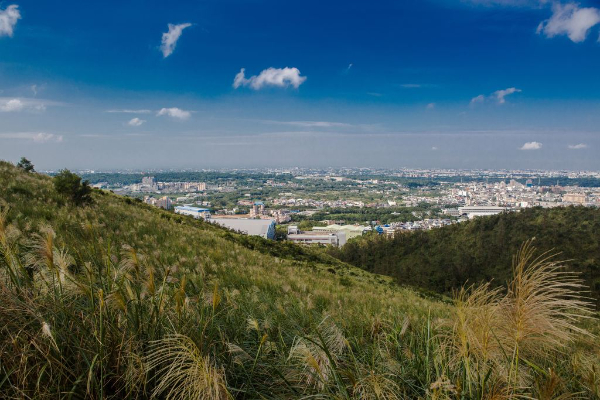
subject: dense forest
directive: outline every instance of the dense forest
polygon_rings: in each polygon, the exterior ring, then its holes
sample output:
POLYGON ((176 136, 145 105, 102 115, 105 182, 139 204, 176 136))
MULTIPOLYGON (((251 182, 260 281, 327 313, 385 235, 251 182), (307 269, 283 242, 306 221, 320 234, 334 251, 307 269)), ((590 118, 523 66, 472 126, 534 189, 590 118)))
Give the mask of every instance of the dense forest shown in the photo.
POLYGON ((593 297, 600 302, 600 210, 596 208, 576 207, 561 207, 552 209, 530 208, 517 213, 504 213, 496 216, 484 217, 438 229, 399 234, 392 238, 375 235, 369 235, 348 243, 341 249, 328 249, 329 253, 339 259, 373 272, 393 276, 399 283, 413 285, 434 291, 447 294, 469 282, 492 281, 492 285, 504 285, 511 275, 512 256, 524 241, 534 237, 538 249, 555 253, 563 260, 568 260, 567 264, 571 270, 577 271, 591 288, 593 297))

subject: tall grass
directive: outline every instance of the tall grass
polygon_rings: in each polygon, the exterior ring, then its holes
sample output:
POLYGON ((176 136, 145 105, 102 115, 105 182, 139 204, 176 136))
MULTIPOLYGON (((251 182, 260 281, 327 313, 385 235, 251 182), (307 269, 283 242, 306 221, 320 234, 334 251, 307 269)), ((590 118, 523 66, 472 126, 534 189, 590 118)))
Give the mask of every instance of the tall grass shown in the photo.
POLYGON ((45 177, 17 172, 10 166, 0 162, 0 397, 9 399, 106 398, 226 399, 230 398, 439 399, 556 398, 573 395, 594 399, 600 393, 598 325, 581 294, 580 283, 547 255, 537 256, 529 243, 515 257, 514 277, 505 291, 492 290, 486 285, 462 289, 451 303, 430 300, 412 290, 396 286, 388 280, 351 267, 280 259, 249 250, 216 228, 141 205, 129 204, 113 194, 94 193, 94 205, 75 209, 55 194, 45 177))

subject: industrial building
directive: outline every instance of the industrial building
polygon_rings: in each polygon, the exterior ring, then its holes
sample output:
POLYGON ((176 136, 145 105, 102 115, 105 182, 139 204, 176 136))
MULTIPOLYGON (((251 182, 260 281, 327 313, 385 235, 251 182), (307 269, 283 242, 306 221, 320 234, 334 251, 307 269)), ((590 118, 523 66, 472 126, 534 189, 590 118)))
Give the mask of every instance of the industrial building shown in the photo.
POLYGON ((490 206, 464 206, 464 207, 458 207, 459 215, 466 215, 470 219, 480 216, 487 216, 499 214, 503 212, 510 210, 506 207, 490 206))
POLYGON ((212 218, 210 221, 237 232, 248 235, 256 236, 260 236, 264 238, 274 240, 275 238, 275 221, 271 219, 256 219, 234 218, 212 218))
POLYGON ((368 226, 354 225, 341 225, 333 224, 325 227, 313 227, 313 232, 324 233, 338 233, 343 232, 345 235, 345 240, 349 240, 355 237, 363 235, 364 233, 372 230, 372 228, 368 226))
POLYGON ((330 245, 340 247, 346 243, 346 233, 343 231, 332 232, 316 231, 300 231, 297 226, 288 226, 288 232, 287 239, 293 242, 303 244, 313 244, 330 245))
POLYGON ((197 219, 202 219, 206 220, 210 218, 211 214, 209 209, 187 206, 176 206, 174 209, 175 213, 185 215, 191 216, 197 219))

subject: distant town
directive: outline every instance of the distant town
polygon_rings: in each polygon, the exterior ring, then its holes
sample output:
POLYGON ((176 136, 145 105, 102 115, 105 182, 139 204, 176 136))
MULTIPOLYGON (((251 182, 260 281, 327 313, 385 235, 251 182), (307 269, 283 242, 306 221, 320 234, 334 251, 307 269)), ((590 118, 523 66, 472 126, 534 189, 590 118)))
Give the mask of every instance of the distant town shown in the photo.
POLYGON ((354 237, 368 233, 394 235, 399 232, 435 228, 482 216, 518 211, 528 207, 600 206, 600 172, 539 171, 414 169, 382 170, 360 168, 326 169, 281 169, 174 171, 121 171, 113 172, 79 171, 95 187, 139 199, 147 204, 220 225, 245 234, 261 236, 269 239, 288 240, 300 243, 341 246, 354 237))

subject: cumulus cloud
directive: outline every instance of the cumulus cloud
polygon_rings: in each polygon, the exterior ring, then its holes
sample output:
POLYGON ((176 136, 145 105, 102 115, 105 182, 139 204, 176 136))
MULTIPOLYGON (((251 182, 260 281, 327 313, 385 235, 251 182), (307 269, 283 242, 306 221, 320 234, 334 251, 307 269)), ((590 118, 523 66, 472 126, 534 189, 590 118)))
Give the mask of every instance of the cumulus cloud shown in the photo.
POLYGON ((566 35, 574 42, 581 42, 585 40, 591 28, 600 23, 600 10, 592 7, 586 8, 580 8, 578 3, 573 3, 563 4, 556 2, 552 6, 553 13, 551 18, 540 23, 537 29, 537 34, 543 34, 549 38, 559 35, 566 35))
POLYGON ((0 111, 5 112, 14 112, 23 110, 25 106, 24 105, 22 101, 18 99, 11 99, 3 102, 4 103, 0 102, 0 111))
POLYGON ((10 5, 4 10, 0 10, 0 37, 4 36, 13 37, 14 29, 18 21, 21 17, 20 12, 17 5, 10 5))
POLYGON ((520 147, 520 150, 538 150, 542 148, 542 143, 534 141, 532 142, 528 142, 522 145, 524 146, 520 147))
POLYGON ((63 141, 63 136, 49 133, 41 132, 18 132, 16 133, 0 133, 0 138, 7 139, 14 139, 27 140, 32 141, 36 143, 41 143, 54 142, 59 143, 63 141))
POLYGON ((162 42, 160 48, 163 54, 163 57, 166 58, 172 54, 181 35, 184 29, 192 25, 189 23, 185 23, 181 24, 168 24, 168 32, 162 34, 162 42))
POLYGON ((568 144, 568 148, 571 149, 577 150, 582 149, 584 149, 588 147, 588 145, 583 143, 579 143, 581 144, 569 145, 568 144))
POLYGON ((110 110, 106 110, 107 113, 124 113, 143 114, 147 114, 151 113, 151 110, 145 109, 133 110, 135 109, 112 109, 110 110))
POLYGON ((245 68, 242 68, 239 73, 235 76, 233 86, 236 89, 242 86, 248 86, 256 91, 266 86, 283 87, 292 86, 297 89, 300 85, 306 81, 306 77, 300 75, 300 71, 296 68, 275 68, 271 67, 262 71, 259 75, 255 75, 248 78, 245 77, 245 68))
POLYGON ((128 123, 129 126, 136 126, 134 127, 140 126, 144 123, 146 122, 146 121, 136 117, 136 118, 131 119, 128 123))
POLYGON ((521 92, 521 90, 513 87, 505 89, 496 91, 487 97, 482 94, 475 97, 471 99, 470 104, 472 106, 480 103, 484 103, 487 99, 495 100, 498 104, 502 104, 506 103, 505 97, 512 94, 521 92))
POLYGON ((47 105, 60 105, 60 103, 50 101, 27 98, 0 98, 0 112, 38 111, 44 111, 47 105))
POLYGON ((185 120, 189 118, 192 114, 188 111, 183 110, 175 107, 171 108, 162 108, 162 109, 158 111, 157 116, 168 116, 177 119, 185 120))

